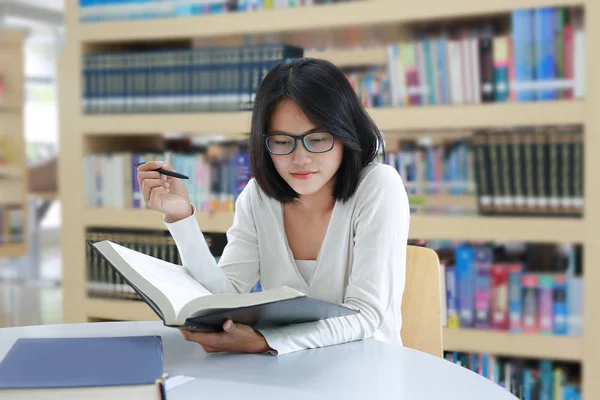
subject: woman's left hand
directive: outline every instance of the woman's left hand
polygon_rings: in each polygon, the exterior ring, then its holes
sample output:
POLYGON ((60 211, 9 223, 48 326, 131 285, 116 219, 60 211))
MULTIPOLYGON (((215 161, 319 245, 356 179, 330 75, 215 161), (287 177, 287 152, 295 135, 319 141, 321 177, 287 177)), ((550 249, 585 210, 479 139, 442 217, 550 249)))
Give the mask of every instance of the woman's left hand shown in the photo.
POLYGON ((270 349, 264 337, 247 325, 234 323, 228 319, 223 325, 224 332, 216 333, 195 332, 184 329, 180 330, 186 340, 200 344, 207 353, 220 352, 264 353, 270 349))

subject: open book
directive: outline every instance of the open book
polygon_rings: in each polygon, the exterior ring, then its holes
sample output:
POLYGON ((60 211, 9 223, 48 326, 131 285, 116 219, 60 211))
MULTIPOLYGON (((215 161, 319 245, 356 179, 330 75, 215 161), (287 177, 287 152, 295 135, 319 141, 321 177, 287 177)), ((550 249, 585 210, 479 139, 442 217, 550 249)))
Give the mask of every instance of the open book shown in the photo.
POLYGON ((187 327, 191 329, 205 331, 221 331, 223 323, 228 319, 257 328, 273 327, 357 314, 358 310, 312 298, 292 288, 284 287, 251 293, 219 294, 212 294, 206 289, 182 267, 135 251, 109 241, 105 240, 90 244, 123 278, 146 302, 163 321, 166 326, 187 327))

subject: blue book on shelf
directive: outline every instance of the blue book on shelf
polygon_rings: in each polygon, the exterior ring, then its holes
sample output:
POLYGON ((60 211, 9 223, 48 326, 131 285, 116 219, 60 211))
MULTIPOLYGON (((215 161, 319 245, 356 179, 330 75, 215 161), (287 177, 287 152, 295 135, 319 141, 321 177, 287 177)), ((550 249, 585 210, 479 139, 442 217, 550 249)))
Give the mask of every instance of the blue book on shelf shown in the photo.
POLYGON ((163 362, 162 341, 159 336, 132 336, 126 337, 47 338, 22 338, 17 340, 0 364, 0 389, 37 389, 84 388, 118 386, 138 386, 143 390, 146 385, 146 394, 156 392, 156 382, 163 376, 163 362))
POLYGON ((456 269, 456 278, 458 291, 458 304, 460 327, 468 328, 474 326, 474 248, 465 245, 457 247, 455 251, 456 269))
POLYGON ((512 14, 512 29, 513 49, 514 55, 513 59, 514 67, 514 82, 510 83, 515 85, 515 93, 516 101, 521 102, 526 102, 535 100, 533 86, 535 82, 534 69, 534 45, 533 22, 533 10, 515 10, 512 14))
POLYGON ((554 29, 554 9, 548 7, 535 9, 534 14, 535 38, 535 60, 538 90, 537 91, 537 100, 554 100, 557 96, 557 90, 551 87, 556 79, 555 62, 554 29))

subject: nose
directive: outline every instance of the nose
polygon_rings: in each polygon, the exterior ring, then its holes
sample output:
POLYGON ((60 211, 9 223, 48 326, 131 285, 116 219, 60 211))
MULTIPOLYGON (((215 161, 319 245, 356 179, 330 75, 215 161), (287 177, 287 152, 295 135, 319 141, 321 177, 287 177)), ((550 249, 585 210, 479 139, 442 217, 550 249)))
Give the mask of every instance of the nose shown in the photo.
POLYGON ((303 143, 300 141, 296 143, 296 147, 292 153, 292 163, 296 165, 300 165, 309 164, 312 160, 311 153, 305 148, 303 143))

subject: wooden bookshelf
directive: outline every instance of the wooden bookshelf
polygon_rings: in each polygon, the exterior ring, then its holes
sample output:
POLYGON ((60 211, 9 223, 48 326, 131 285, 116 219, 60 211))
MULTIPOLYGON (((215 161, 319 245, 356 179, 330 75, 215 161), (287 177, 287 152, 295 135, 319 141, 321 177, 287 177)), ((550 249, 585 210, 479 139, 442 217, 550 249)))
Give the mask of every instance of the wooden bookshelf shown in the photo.
POLYGON ((7 244, 0 245, 0 259, 5 258, 16 258, 21 257, 27 254, 28 249, 26 243, 13 243, 7 244))
MULTIPOLYGON (((393 108, 374 108, 367 110, 380 129, 389 133, 414 130, 455 128, 462 129, 489 127, 524 126, 583 123, 585 119, 585 104, 580 101, 557 101, 545 103, 526 103, 522 104, 504 103, 457 106, 441 106, 393 108)), ((218 133, 227 137, 242 137, 249 132, 251 112, 232 112, 224 113, 129 115, 85 115, 81 117, 82 123, 81 132, 86 135, 138 135, 168 132, 182 132, 192 134, 218 133)))
POLYGON ((93 319, 110 320, 134 321, 161 320, 147 304, 141 301, 110 299, 88 298, 85 302, 87 313, 87 318, 93 319))
MULTIPOLYGON (((162 214, 155 211, 146 209, 142 210, 130 209, 125 210, 119 209, 85 209, 83 216, 83 224, 87 227, 102 227, 111 228, 128 227, 134 229, 141 229, 164 230, 166 228, 162 220, 162 214)), ((221 212, 210 214, 198 211, 196 214, 199 225, 204 232, 225 232, 231 225, 233 221, 233 213, 221 212)))
MULTIPOLYGON (((509 13, 512 9, 546 6, 584 6, 586 15, 586 72, 586 100, 545 102, 368 109, 369 113, 386 135, 403 134, 418 135, 420 130, 446 130, 450 132, 485 127, 533 126, 563 124, 583 124, 585 128, 585 218, 505 217, 416 215, 411 216, 410 237, 419 239, 500 240, 561 243, 572 242, 584 244, 584 337, 558 337, 444 328, 444 345, 447 350, 480 352, 519 357, 547 358, 582 362, 583 367, 583 392, 586 399, 600 397, 600 382, 595 379, 600 373, 600 325, 597 312, 590 306, 600 301, 596 287, 600 281, 600 268, 592 268, 600 256, 600 237, 597 233, 600 216, 600 190, 593 172, 599 169, 596 152, 600 147, 600 112, 600 80, 594 71, 600 71, 599 59, 595 50, 595 38, 600 37, 600 2, 587 0, 427 0, 406 5, 396 0, 372 0, 285 10, 275 10, 184 18, 83 24, 78 21, 77 0, 66 0, 67 41, 60 60, 59 83, 61 87, 60 128, 61 134, 60 175, 69 178, 61 181, 60 194, 63 206, 64 307, 63 314, 65 322, 80 322, 91 319, 139 320, 158 319, 149 307, 141 302, 94 299, 85 297, 85 229, 93 227, 165 229, 159 213, 149 210, 88 209, 84 207, 83 170, 83 157, 90 142, 100 137, 116 145, 125 136, 135 136, 141 142, 147 140, 144 136, 174 132, 192 135, 219 134, 232 138, 245 137, 249 130, 251 113, 247 112, 218 113, 133 115, 82 115, 81 110, 81 80, 71 78, 80 75, 82 54, 90 50, 141 41, 190 40, 207 40, 239 42, 243 39, 281 40, 301 45, 305 40, 328 42, 331 36, 343 37, 345 30, 350 29, 359 37, 369 34, 385 37, 414 23, 458 17, 483 17, 509 13)), ((324 58, 340 66, 367 65, 386 65, 386 51, 377 48, 359 51, 332 50, 308 52, 307 56, 324 58)), ((198 219, 203 231, 226 232, 234 216, 230 213, 207 214, 199 212, 198 219)), ((473 205, 474 198, 461 198, 460 204, 473 205)), ((445 206, 450 199, 427 199, 445 206)))
MULTIPOLYGON (((445 239, 450 238, 458 240, 507 240, 556 243, 565 242, 583 243, 583 222, 579 220, 565 219, 489 217, 472 216, 468 217, 427 215, 412 215, 409 236, 416 239, 445 239)), ((122 209, 101 209, 85 209, 83 216, 83 224, 87 227, 102 227, 111 228, 128 227, 134 229, 166 229, 162 221, 162 215, 154 210, 122 209)), ((211 215, 204 212, 197 212, 197 219, 202 230, 209 232, 226 232, 233 222, 233 214, 226 212, 218 212, 211 215)))
POLYGON ((464 352, 488 353, 496 355, 529 358, 540 358, 557 360, 578 361, 583 360, 583 341, 581 337, 558 336, 546 336, 534 334, 515 334, 507 332, 503 332, 469 329, 457 329, 443 328, 444 349, 453 351, 464 352))
POLYGON ((551 243, 571 242, 580 243, 584 242, 585 224, 583 220, 562 218, 522 217, 496 217, 470 216, 419 215, 411 217, 409 236, 416 239, 450 239, 469 241, 483 241, 487 240, 508 241, 546 242, 551 243))
POLYGON ((387 65, 387 49, 382 47, 377 48, 357 49, 328 50, 320 51, 305 51, 305 57, 308 57, 324 59, 331 62, 341 68, 363 66, 383 66, 387 65))
POLYGON ((514 9, 559 5, 583 5, 587 0, 430 0, 411 3, 409 7, 403 2, 387 0, 364 0, 350 3, 323 5, 293 9, 266 10, 249 13, 235 13, 184 18, 158 19, 137 21, 94 23, 75 23, 79 39, 83 42, 117 42, 198 38, 210 38, 249 35, 261 35, 288 34, 290 40, 302 41, 303 36, 312 41, 313 35, 347 28, 355 33, 360 28, 367 31, 379 30, 388 25, 458 17, 488 15, 506 13, 514 9), (309 31, 312 35, 290 35, 309 31))
MULTIPOLYGON (((24 116, 24 37, 21 31, 3 30, 0 34, 0 84, 1 88, 0 93, 0 158, 4 160, 6 164, 0 167, 0 207, 12 207, 19 208, 23 215, 23 235, 27 235, 27 171, 25 147, 24 116)), ((0 244, 0 258, 15 258, 25 256, 28 251, 27 242, 24 238, 22 243, 10 243, 0 244)), ((4 228, 0 222, 0 234, 4 228)))

